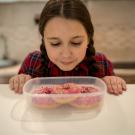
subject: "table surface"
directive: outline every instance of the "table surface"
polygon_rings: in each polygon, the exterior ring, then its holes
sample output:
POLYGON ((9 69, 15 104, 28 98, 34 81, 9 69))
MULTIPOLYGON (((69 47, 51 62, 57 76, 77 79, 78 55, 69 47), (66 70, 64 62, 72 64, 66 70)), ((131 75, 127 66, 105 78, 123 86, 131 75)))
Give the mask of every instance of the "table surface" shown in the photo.
POLYGON ((1 105, 0 114, 0 135, 9 135, 13 134, 20 135, 70 135, 91 135, 89 134, 98 135, 135 135, 135 108, 133 104, 134 104, 135 100, 135 84, 128 84, 127 87, 128 88, 126 92, 119 96, 115 96, 107 93, 106 92, 104 105, 101 111, 96 117, 92 118, 76 120, 59 121, 26 121, 23 119, 19 119, 19 115, 20 117, 25 109, 25 106, 18 101, 23 101, 23 95, 19 95, 10 90, 7 84, 1 84, 0 87, 0 107, 1 105), (16 113, 16 120, 13 116, 13 112, 16 113), (20 110, 18 109, 17 111, 17 107, 19 108, 20 106, 20 110), (16 112, 14 111, 16 108, 16 112))

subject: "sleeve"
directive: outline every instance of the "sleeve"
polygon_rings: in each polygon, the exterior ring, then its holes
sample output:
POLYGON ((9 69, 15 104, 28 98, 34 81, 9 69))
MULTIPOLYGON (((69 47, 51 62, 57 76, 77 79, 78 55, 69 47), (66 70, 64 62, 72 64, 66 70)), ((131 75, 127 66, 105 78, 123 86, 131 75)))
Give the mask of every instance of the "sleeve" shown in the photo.
POLYGON ((110 76, 115 75, 112 62, 103 54, 98 52, 97 54, 96 52, 96 59, 99 69, 96 75, 96 76, 101 78, 105 76, 110 76))
POLYGON ((20 68, 18 74, 29 74, 28 70, 29 70, 31 58, 31 56, 32 55, 28 54, 22 63, 20 68))
POLYGON ((105 72, 105 76, 110 76, 115 75, 113 65, 111 61, 104 55, 103 56, 103 60, 105 72))
POLYGON ((40 54, 37 52, 32 52, 34 53, 29 53, 24 60, 19 70, 18 74, 26 74, 31 75, 34 79, 34 77, 38 77, 40 74, 39 68, 41 65, 41 61, 40 54))

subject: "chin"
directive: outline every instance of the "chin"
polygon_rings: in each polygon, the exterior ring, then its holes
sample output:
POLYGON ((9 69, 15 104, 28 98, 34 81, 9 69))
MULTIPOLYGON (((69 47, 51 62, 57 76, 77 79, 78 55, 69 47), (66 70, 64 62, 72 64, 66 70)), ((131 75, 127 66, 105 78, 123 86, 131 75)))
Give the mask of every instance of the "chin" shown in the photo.
POLYGON ((63 71, 70 71, 74 69, 76 67, 66 67, 68 68, 62 67, 58 67, 63 71))
POLYGON ((61 68, 59 68, 63 71, 70 71, 74 69, 72 68, 67 68, 69 69, 63 68, 65 69, 61 68))

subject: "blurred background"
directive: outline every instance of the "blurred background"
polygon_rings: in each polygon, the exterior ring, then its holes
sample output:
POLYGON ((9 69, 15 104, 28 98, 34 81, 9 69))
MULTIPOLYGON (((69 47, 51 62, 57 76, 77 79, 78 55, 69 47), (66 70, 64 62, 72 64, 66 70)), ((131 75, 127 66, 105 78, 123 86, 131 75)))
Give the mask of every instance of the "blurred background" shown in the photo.
MULTIPOLYGON (((115 70, 116 75, 123 77, 128 83, 135 83, 135 0, 83 0, 90 12, 93 23, 95 30, 94 40, 95 44, 94 44, 97 51, 102 52, 113 62, 115 70)), ((17 73, 20 66, 26 55, 30 52, 34 50, 39 49, 40 43, 40 36, 38 30, 38 22, 41 11, 45 4, 47 0, 0 0, 0 83, 8 83, 9 78, 17 73)))

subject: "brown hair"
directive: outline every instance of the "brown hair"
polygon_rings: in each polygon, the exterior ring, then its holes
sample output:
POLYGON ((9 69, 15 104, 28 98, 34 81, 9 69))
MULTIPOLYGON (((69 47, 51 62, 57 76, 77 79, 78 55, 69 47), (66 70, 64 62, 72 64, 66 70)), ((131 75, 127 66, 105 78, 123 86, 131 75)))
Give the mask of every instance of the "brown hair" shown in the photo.
MULTIPOLYGON (((89 68, 89 75, 91 75, 98 70, 97 69, 95 58, 94 59, 95 53, 95 49, 93 45, 94 43, 93 39, 94 31, 93 24, 92 24, 90 15, 88 10, 81 0, 49 0, 43 9, 41 15, 40 14, 39 27, 39 31, 42 37, 43 38, 44 36, 44 30, 46 25, 49 20, 57 16, 62 17, 69 19, 73 19, 79 21, 84 27, 87 33, 89 40, 88 48, 87 49, 86 54, 88 61, 87 63, 89 68)), ((49 72, 47 67, 49 59, 47 55, 43 39, 42 39, 42 44, 41 42, 40 48, 42 55, 42 62, 44 66, 43 68, 44 74, 45 76, 49 76, 49 72)))

